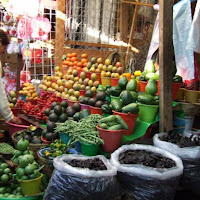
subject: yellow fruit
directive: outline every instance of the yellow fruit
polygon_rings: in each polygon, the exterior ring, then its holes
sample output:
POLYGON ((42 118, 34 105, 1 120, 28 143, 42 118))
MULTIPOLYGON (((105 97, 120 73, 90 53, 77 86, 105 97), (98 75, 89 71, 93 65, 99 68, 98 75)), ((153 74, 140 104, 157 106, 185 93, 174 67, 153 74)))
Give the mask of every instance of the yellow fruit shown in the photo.
POLYGON ((111 77, 111 72, 106 72, 106 77, 111 77))
POLYGON ((33 97, 37 97, 37 93, 33 93, 32 96, 33 97))
POLYGON ((56 72, 60 71, 60 67, 58 66, 56 66, 55 69, 56 72))
POLYGON ((28 95, 26 96, 31 97, 32 96, 30 92, 26 94, 28 95))
POLYGON ((10 108, 14 108, 14 104, 13 103, 9 103, 10 108))
POLYGON ((106 59, 105 62, 105 64, 106 66, 111 65, 111 60, 110 59, 106 59))
MULTIPOLYGON (((22 95, 23 93, 22 89, 21 91, 20 89, 19 94, 22 95)), ((39 86, 39 88, 40 88, 40 87, 39 86)))
POLYGON ((58 86, 62 86, 63 84, 62 80, 61 79, 57 80, 57 82, 58 86))
POLYGON ((78 98, 80 96, 80 92, 79 91, 75 91, 74 94, 74 96, 78 98))
POLYGON ((39 98, 37 97, 32 98, 35 100, 36 100, 39 98))
POLYGON ((47 79, 47 74, 44 74, 43 79, 47 79))

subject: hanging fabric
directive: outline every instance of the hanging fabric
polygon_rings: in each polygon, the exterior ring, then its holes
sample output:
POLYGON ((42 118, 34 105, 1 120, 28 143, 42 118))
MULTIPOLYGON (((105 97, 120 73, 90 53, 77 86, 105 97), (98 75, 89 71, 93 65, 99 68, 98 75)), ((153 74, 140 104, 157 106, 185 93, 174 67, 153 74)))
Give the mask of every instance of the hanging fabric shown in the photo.
POLYGON ((195 52, 200 53, 200 1, 198 0, 196 5, 195 12, 194 14, 192 23, 190 32, 189 33, 187 44, 187 49, 195 52))
POLYGON ((193 51, 187 50, 186 47, 190 29, 191 29, 192 21, 191 4, 190 0, 182 0, 173 6, 173 40, 175 55, 177 70, 177 74, 183 77, 183 80, 189 80, 194 79, 194 56, 193 51))

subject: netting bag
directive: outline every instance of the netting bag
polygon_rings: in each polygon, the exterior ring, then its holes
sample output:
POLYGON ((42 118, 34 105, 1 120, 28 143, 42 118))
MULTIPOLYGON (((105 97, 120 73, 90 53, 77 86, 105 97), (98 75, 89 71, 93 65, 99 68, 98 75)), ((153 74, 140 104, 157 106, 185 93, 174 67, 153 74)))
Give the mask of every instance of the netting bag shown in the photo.
POLYGON ((80 155, 63 155, 54 159, 53 163, 55 168, 55 169, 50 181, 44 197, 44 200, 93 200, 109 200, 114 198, 119 195, 119 187, 118 183, 116 179, 117 170, 110 163, 105 157, 100 155, 98 156, 89 157, 80 155), (66 163, 67 161, 76 160, 80 161, 89 159, 92 160, 99 158, 104 164, 108 170, 99 170, 97 171, 86 168, 73 167, 66 163))
POLYGON ((193 192, 198 195, 200 195, 200 189, 199 191, 200 185, 200 146, 196 146, 180 148, 178 145, 169 142, 163 141, 160 138, 160 137, 167 134, 168 133, 162 133, 154 135, 153 140, 155 146, 166 150, 180 157, 182 160, 184 168, 183 170, 183 174, 180 181, 180 185, 184 187, 187 190, 189 190, 193 192))
POLYGON ((121 185, 124 190, 129 194, 136 200, 173 200, 176 192, 176 188, 179 182, 179 178, 183 171, 183 165, 181 160, 179 157, 159 148, 148 145, 141 145, 134 144, 130 145, 124 145, 114 152, 112 153, 111 158, 111 162, 117 169, 117 178, 121 185), (119 160, 122 153, 124 153, 129 150, 145 150, 145 151, 159 154, 163 157, 169 158, 175 162, 175 166, 171 168, 158 168, 148 167, 141 164, 121 164, 119 160))

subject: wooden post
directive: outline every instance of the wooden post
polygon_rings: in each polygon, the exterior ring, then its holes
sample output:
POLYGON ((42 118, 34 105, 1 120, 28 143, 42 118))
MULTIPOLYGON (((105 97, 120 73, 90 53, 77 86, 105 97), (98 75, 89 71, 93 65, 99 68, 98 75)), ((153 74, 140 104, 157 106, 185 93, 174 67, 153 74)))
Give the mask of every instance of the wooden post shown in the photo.
POLYGON ((135 5, 134 13, 133 16, 131 28, 129 38, 127 49, 125 60, 126 64, 128 61, 128 56, 130 55, 128 55, 130 51, 131 47, 130 45, 131 45, 133 40, 135 28, 137 17, 138 9, 138 5, 135 5))
POLYGON ((160 78, 159 77, 160 89, 160 120, 159 124, 160 132, 166 132, 172 129, 173 116, 172 115, 172 51, 173 47, 172 42, 173 18, 172 12, 173 2, 173 1, 166 0, 162 0, 158 2, 160 6, 159 11, 159 68, 160 68, 159 72, 160 78))
POLYGON ((57 0, 57 8, 58 6, 56 13, 56 28, 55 45, 55 66, 61 66, 62 64, 62 57, 64 50, 65 31, 65 17, 66 1, 64 0, 57 0))
POLYGON ((18 55, 18 63, 16 71, 16 97, 18 98, 19 97, 20 85, 20 73, 23 67, 23 64, 22 55, 20 52, 18 55))

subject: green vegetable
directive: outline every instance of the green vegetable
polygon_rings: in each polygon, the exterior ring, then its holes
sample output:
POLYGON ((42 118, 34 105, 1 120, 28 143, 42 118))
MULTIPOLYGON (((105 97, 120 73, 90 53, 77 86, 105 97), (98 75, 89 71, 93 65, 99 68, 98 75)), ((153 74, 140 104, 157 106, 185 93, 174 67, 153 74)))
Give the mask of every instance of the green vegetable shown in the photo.
POLYGON ((102 112, 105 114, 112 114, 112 110, 110 105, 106 104, 103 104, 101 107, 102 112))
POLYGON ((154 96, 157 92, 157 85, 155 80, 151 79, 150 79, 147 84, 145 88, 146 95, 147 94, 154 96))
POLYGON ((109 122, 114 121, 116 120, 116 116, 114 115, 110 115, 110 116, 102 118, 99 122, 100 123, 105 123, 109 122))
POLYGON ((24 151, 28 148, 29 144, 29 141, 23 138, 21 138, 17 143, 17 147, 20 151, 24 151))
POLYGON ((118 124, 117 120, 109 122, 107 124, 109 127, 114 125, 118 125, 118 124))
POLYGON ((131 91, 130 92, 132 96, 133 101, 136 101, 138 96, 137 92, 131 91))
POLYGON ((156 81, 159 80, 159 75, 155 73, 151 72, 149 73, 147 73, 145 77, 146 79, 147 80, 152 79, 156 81))
POLYGON ((124 76, 120 78, 118 82, 118 86, 123 90, 127 89, 126 88, 127 82, 128 84, 128 79, 124 76))
POLYGON ((0 153, 5 154, 14 154, 16 150, 10 145, 6 143, 0 143, 0 153))
POLYGON ((110 90, 110 95, 118 97, 120 94, 122 90, 121 89, 118 85, 111 87, 110 90))
POLYGON ((124 91, 120 94, 120 98, 122 102, 123 105, 127 105, 133 102, 133 97, 130 91, 124 90, 126 91, 124 91))
POLYGON ((143 93, 145 94, 140 94, 138 97, 138 101, 141 103, 150 105, 154 104, 154 97, 151 95, 147 94, 143 93))
POLYGON ((145 69, 144 67, 145 70, 143 70, 147 73, 150 73, 151 72, 155 73, 155 69, 154 62, 153 60, 148 60, 145 65, 145 69))
POLYGON ((116 115, 117 122, 125 129, 128 130, 129 128, 125 122, 121 117, 122 116, 116 115))
POLYGON ((80 119, 88 117, 90 114, 88 110, 87 109, 83 109, 81 112, 80 117, 80 119))
POLYGON ((131 79, 128 83, 126 87, 126 90, 131 91, 136 91, 137 86, 137 82, 136 79, 131 79))
POLYGON ((122 125, 118 124, 119 125, 114 125, 108 128, 108 130, 120 130, 124 129, 122 125))
POLYGON ((112 109, 118 112, 120 112, 122 108, 122 102, 119 100, 113 100, 111 103, 111 105, 112 109))
POLYGON ((108 127, 106 123, 101 123, 100 122, 99 127, 103 129, 107 129, 108 127))
POLYGON ((139 109, 138 104, 134 103, 130 103, 132 104, 129 104, 125 106, 122 108, 122 112, 125 113, 138 114, 139 113, 139 109))

